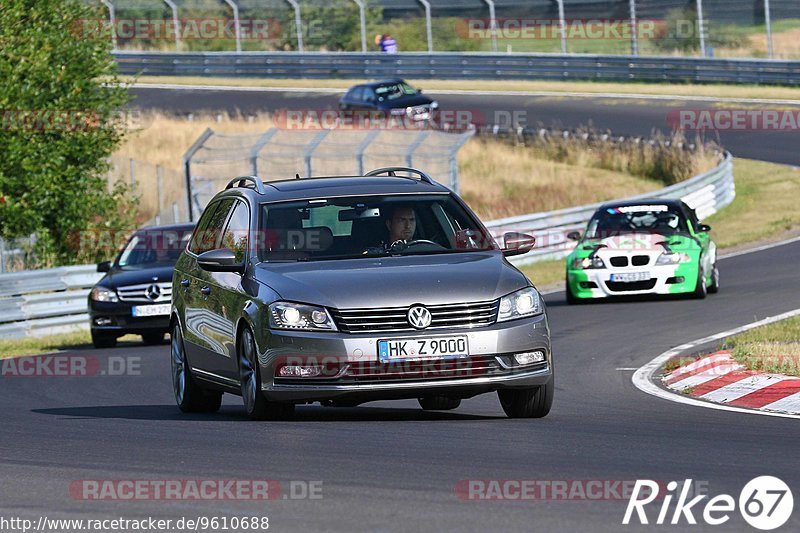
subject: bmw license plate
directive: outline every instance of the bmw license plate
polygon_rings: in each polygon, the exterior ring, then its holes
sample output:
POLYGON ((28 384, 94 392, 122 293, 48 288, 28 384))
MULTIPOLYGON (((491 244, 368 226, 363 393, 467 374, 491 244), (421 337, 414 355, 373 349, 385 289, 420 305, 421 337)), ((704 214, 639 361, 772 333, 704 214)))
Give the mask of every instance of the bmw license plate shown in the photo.
POLYGON ((467 336, 462 334, 461 336, 435 337, 420 339, 395 339, 378 341, 378 353, 380 362, 386 362, 431 359, 446 359, 465 358, 469 356, 467 336))
POLYGON ((132 317, 147 317, 169 315, 171 310, 171 304, 157 304, 155 305, 141 305, 132 307, 132 317))
POLYGON ((612 274, 610 280, 613 282, 621 282, 626 283, 635 282, 646 281, 650 280, 650 272, 632 272, 630 273, 622 273, 612 274))

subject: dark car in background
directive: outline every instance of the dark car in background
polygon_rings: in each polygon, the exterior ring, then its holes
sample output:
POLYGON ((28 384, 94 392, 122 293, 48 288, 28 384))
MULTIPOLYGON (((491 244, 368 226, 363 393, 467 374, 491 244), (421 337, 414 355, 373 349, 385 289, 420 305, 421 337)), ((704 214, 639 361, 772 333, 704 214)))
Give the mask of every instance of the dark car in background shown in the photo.
POLYGON ((438 102, 422 94, 421 90, 413 87, 400 78, 372 82, 358 85, 351 87, 340 100, 340 110, 350 112, 378 112, 388 117, 393 116, 414 121, 427 121, 431 119, 439 106, 438 102))
POLYGON ((113 261, 99 263, 96 270, 106 274, 90 291, 88 302, 92 340, 95 348, 107 348, 115 346, 118 338, 126 334, 140 334, 146 344, 158 344, 163 342, 165 334, 168 330, 171 305, 172 281, 174 266, 181 253, 185 249, 194 228, 194 223, 144 228, 135 232, 113 261))

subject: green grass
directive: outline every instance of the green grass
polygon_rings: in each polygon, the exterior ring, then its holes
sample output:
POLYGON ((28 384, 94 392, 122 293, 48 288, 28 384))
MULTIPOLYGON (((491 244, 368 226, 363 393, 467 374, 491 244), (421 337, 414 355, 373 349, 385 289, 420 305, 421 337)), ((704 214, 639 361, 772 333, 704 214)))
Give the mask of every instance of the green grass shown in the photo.
POLYGON ((565 263, 563 259, 561 260, 554 260, 544 261, 521 267, 520 270, 528 276, 540 290, 545 290, 556 284, 563 284, 565 277, 565 263))
MULTIPOLYGON (((55 335, 9 340, 0 340, 0 359, 60 351, 91 348, 92 344, 90 332, 86 330, 55 335)), ((127 335, 119 339, 120 342, 136 342, 141 340, 139 336, 127 335)))
MULTIPOLYGON (((751 99, 780 99, 800 101, 800 88, 786 87, 768 87, 753 85, 710 85, 690 84, 628 83, 615 83, 584 81, 521 81, 487 80, 417 80, 409 79, 410 84, 430 91, 444 90, 546 92, 561 93, 565 92, 610 93, 637 95, 657 95, 695 97, 721 97, 751 99)), ((195 85, 218 85, 248 87, 283 88, 329 88, 344 89, 366 80, 323 79, 319 80, 303 79, 239 78, 184 76, 142 76, 135 80, 141 83, 195 85)), ((127 82, 133 82, 134 78, 124 78, 127 82)))
POLYGON ((731 350, 733 358, 744 365, 748 369, 796 376, 800 376, 800 316, 789 319, 751 330, 726 340, 722 348, 731 350))

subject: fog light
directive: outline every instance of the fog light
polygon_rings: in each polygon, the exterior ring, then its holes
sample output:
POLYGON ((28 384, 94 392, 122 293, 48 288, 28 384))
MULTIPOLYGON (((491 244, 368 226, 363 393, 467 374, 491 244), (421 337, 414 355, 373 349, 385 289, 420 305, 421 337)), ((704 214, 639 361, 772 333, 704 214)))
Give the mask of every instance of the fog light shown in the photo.
POLYGON ((323 371, 323 366, 309 366, 287 365, 280 368, 279 373, 279 377, 298 377, 300 378, 317 377, 321 375, 323 371))
POLYGON ((112 324, 112 320, 110 318, 104 317, 98 317, 94 319, 94 321, 95 325, 100 326, 107 326, 112 324))
POLYGON ((532 352, 527 352, 515 354, 515 358, 516 362, 520 365, 528 365, 533 363, 545 361, 545 357, 543 351, 534 351, 532 352))

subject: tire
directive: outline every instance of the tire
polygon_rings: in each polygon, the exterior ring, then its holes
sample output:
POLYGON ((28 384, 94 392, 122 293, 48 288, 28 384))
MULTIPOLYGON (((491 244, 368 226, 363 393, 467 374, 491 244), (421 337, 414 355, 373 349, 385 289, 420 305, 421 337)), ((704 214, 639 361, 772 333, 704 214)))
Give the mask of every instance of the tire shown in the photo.
POLYGON ((241 391, 246 413, 251 420, 281 420, 291 418, 294 412, 294 404, 271 402, 267 400, 261 392, 262 383, 259 365, 257 359, 255 343, 251 330, 246 327, 241 333, 237 346, 237 356, 239 368, 241 391))
POLYGON ((713 294, 719 293, 720 283, 720 275, 718 265, 717 267, 716 262, 713 267, 712 276, 712 284, 708 287, 707 292, 713 294))
POLYGON ((117 338, 114 334, 103 333, 93 330, 92 329, 91 334, 92 341, 94 348, 99 349, 103 349, 112 348, 116 347, 117 343, 117 338))
POLYGON ((695 289, 692 294, 692 297, 696 299, 704 299, 708 292, 705 278, 705 274, 704 270, 700 267, 697 280, 695 289))
POLYGON ((552 377, 549 382, 543 385, 537 387, 526 389, 515 389, 499 390, 498 395, 501 405, 504 411, 509 418, 541 418, 546 416, 549 412, 553 403, 554 389, 554 381, 552 377))
POLYGON ((164 333, 148 333, 142 334, 142 338, 145 345, 158 345, 163 344, 164 340, 164 333))
POLYGON ((191 373, 190 367, 186 355, 181 331, 177 322, 173 327, 171 338, 171 360, 173 389, 177 405, 182 412, 191 413, 209 413, 218 411, 221 405, 222 393, 205 390, 197 384, 191 373))
POLYGON ((423 397, 418 399, 418 401, 423 410, 429 411, 440 410, 450 410, 458 408, 461 403, 461 399, 455 399, 443 396, 430 396, 428 397, 423 397))

